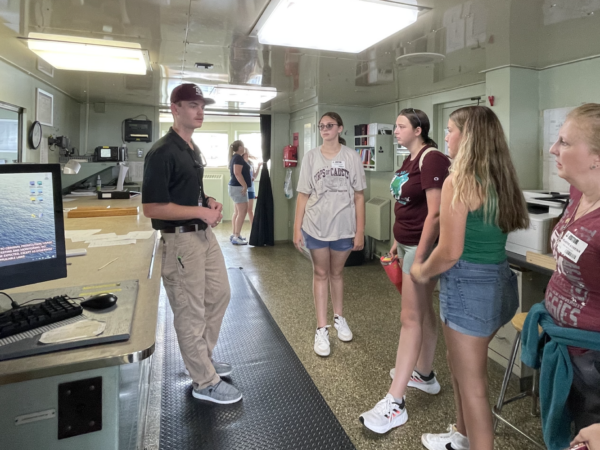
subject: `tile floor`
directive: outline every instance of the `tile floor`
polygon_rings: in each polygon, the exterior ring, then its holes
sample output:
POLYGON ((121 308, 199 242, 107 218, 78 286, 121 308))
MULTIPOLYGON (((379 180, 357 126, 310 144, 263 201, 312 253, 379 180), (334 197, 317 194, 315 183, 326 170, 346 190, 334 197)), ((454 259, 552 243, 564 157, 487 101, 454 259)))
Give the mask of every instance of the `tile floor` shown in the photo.
MULTIPOLYGON (((290 244, 279 244, 273 247, 232 246, 229 242, 231 223, 226 222, 215 230, 223 251, 228 267, 242 267, 258 291, 276 321, 338 419, 358 449, 423 449, 420 439, 422 432, 445 432, 448 424, 454 422, 453 396, 445 355, 445 344, 440 332, 435 367, 442 389, 439 395, 431 396, 414 389, 408 391, 406 399, 409 417, 407 424, 384 435, 378 435, 367 430, 358 420, 359 414, 371 408, 387 393, 390 383, 389 370, 394 364, 400 328, 400 296, 388 280, 378 261, 371 261, 361 266, 345 268, 345 283, 344 313, 355 337, 349 344, 338 341, 333 327, 331 333, 332 354, 327 358, 318 357, 313 350, 314 331, 316 324, 312 293, 312 263, 290 244)), ((504 410, 509 419, 541 440, 540 419, 529 414, 530 400, 524 400, 510 405, 504 410)), ((528 441, 506 427, 499 424, 495 448, 506 450, 532 448, 528 441)), ((490 401, 494 403, 500 390, 504 369, 490 360, 489 367, 490 401)), ((512 380, 507 396, 516 395, 518 388, 517 381, 512 380)), ((249 238, 249 228, 247 224, 241 234, 249 238)), ((330 306, 331 324, 334 318, 330 306)))

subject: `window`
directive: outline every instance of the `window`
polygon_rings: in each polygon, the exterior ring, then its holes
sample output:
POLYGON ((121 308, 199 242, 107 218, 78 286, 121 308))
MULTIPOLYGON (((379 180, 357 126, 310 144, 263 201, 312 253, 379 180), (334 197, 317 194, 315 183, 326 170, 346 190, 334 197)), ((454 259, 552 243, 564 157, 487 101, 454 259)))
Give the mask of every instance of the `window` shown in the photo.
POLYGON ((197 132, 199 133, 194 133, 192 138, 194 142, 200 149, 206 160, 208 167, 228 166, 229 160, 229 152, 228 133, 223 133, 197 132))
POLYGON ((252 133, 240 133, 237 138, 243 142, 244 142, 244 146, 249 149, 249 154, 257 158, 254 161, 255 166, 260 162, 262 162, 262 154, 261 137, 261 133, 257 132, 252 133))

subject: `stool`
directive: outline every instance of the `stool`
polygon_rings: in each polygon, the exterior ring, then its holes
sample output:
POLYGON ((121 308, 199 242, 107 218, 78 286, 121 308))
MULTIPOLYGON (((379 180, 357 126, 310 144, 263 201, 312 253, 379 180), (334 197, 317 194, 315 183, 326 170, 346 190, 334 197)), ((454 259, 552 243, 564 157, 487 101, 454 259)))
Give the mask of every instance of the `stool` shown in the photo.
POLYGON ((494 431, 496 430, 499 420, 519 433, 530 441, 537 447, 545 450, 546 447, 517 427, 509 422, 506 418, 502 417, 501 413, 504 406, 517 400, 530 396, 532 397, 531 414, 535 416, 539 416, 538 404, 539 394, 539 371, 534 370, 532 390, 523 392, 505 401, 505 396, 514 364, 519 348, 521 341, 521 335, 526 317, 528 313, 519 313, 514 316, 511 323, 517 332, 504 377, 500 394, 497 403, 492 409, 492 413, 494 416, 494 431))

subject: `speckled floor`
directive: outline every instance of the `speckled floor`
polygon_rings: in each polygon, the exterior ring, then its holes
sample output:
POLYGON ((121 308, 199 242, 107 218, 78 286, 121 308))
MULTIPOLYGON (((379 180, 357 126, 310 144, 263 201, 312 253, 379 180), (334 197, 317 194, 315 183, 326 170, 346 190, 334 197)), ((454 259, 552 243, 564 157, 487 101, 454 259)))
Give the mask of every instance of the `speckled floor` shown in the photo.
MULTIPOLYGON (((344 269, 345 287, 344 312, 355 338, 349 343, 343 343, 336 338, 336 331, 331 328, 331 355, 327 358, 318 357, 313 351, 314 331, 316 324, 312 293, 312 267, 310 261, 295 249, 292 244, 279 244, 273 247, 232 246, 229 241, 231 222, 227 222, 214 230, 220 242, 228 267, 242 267, 258 291, 269 310, 357 449, 422 449, 420 434, 428 432, 445 432, 448 424, 455 422, 452 390, 445 356, 446 348, 440 332, 435 367, 442 390, 436 397, 411 388, 407 393, 408 423, 384 435, 378 435, 367 430, 358 420, 359 415, 371 408, 386 394, 390 384, 389 369, 394 366, 400 327, 400 297, 387 278, 377 261, 344 269)), ((528 399, 507 406, 504 411, 508 419, 541 440, 540 419, 529 415, 530 403, 528 399)), ((505 450, 533 448, 529 442, 505 426, 499 425, 494 448, 505 450)), ((500 390, 504 368, 489 360, 490 401, 495 403, 500 390)), ((506 396, 513 396, 519 389, 514 379, 506 396)), ((242 235, 249 236, 249 226, 245 225, 242 235)), ((334 317, 330 305, 330 318, 334 317)))

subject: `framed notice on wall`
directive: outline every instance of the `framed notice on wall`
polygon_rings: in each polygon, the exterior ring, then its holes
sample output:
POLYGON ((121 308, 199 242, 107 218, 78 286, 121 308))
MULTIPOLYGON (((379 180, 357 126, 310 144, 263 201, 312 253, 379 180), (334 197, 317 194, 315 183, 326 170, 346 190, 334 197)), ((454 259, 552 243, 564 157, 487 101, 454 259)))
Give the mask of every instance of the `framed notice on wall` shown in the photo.
POLYGON ((36 90, 36 120, 40 122, 43 125, 49 126, 53 126, 53 95, 38 88, 36 90))

